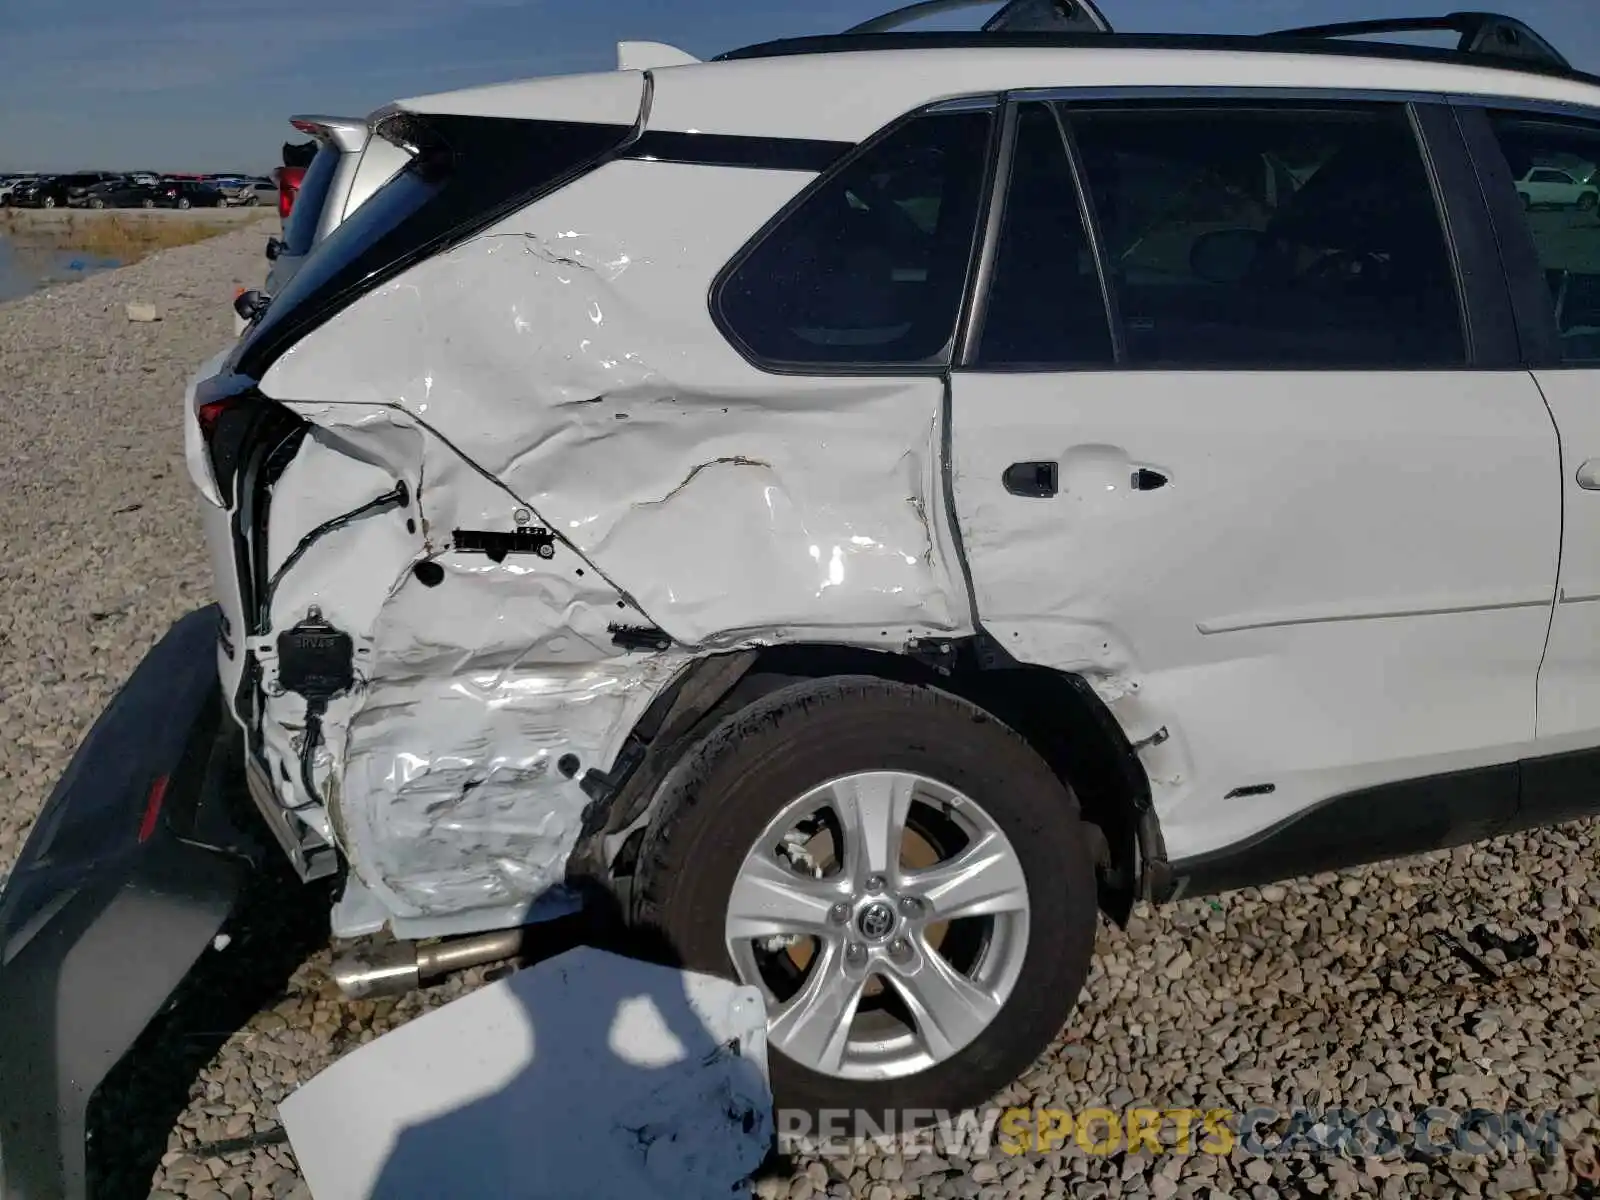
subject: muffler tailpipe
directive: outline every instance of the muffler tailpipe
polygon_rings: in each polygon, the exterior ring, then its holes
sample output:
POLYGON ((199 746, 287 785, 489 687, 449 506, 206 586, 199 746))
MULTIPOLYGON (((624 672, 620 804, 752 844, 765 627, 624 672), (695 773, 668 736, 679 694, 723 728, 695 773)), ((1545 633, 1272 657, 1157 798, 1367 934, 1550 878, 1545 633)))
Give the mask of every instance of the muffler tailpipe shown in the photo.
POLYGON ((336 958, 332 964, 331 975, 343 995, 350 999, 400 995, 429 983, 449 973, 518 956, 522 952, 524 931, 520 928, 464 937, 423 946, 413 942, 399 942, 349 952, 336 958))

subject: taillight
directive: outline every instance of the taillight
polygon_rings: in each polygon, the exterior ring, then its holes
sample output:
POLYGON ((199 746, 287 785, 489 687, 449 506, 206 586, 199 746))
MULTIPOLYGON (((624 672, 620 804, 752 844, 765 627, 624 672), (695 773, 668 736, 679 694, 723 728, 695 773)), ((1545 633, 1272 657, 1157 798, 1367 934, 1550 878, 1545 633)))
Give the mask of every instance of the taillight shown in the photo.
POLYGON ((196 411, 197 422, 211 462, 213 476, 223 503, 232 505, 233 485, 243 447, 253 424, 250 411, 256 405, 255 396, 247 394, 227 396, 198 405, 196 411))
POLYGON ((304 176, 305 169, 300 167, 281 167, 275 172, 278 189, 278 209, 280 218, 287 219, 291 213, 296 197, 304 176))

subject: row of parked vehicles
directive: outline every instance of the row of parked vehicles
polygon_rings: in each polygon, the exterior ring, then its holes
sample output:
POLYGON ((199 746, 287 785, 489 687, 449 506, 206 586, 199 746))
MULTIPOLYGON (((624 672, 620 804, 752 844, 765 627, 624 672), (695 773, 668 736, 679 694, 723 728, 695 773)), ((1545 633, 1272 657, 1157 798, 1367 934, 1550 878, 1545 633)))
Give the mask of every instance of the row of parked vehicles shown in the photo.
POLYGON ((42 208, 71 207, 102 208, 190 208, 235 206, 253 206, 276 201, 277 185, 267 177, 238 175, 162 175, 145 172, 121 174, 93 171, 53 175, 25 176, 0 176, 0 205, 42 208))

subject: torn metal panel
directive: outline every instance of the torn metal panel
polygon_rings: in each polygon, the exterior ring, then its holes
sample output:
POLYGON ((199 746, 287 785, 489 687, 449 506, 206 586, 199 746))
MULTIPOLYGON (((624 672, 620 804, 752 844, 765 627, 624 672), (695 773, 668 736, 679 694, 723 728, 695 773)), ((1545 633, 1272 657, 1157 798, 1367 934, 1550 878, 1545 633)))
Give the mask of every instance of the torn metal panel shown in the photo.
POLYGON ((301 1086, 279 1109, 305 1180, 316 1200, 390 1200, 457 1195, 534 1199, 748 1196, 749 1178, 767 1154, 775 1129, 767 1070, 765 1009, 759 992, 714 977, 645 963, 588 948, 574 950, 445 1005, 360 1048, 301 1086))
POLYGON ((681 652, 628 650, 616 644, 615 623, 649 624, 635 606, 566 544, 550 542, 543 552, 494 554, 451 548, 455 528, 511 532, 537 521, 533 514, 404 411, 379 405, 294 405, 314 426, 274 487, 266 561, 278 581, 269 612, 272 631, 286 630, 313 608, 354 642, 356 686, 329 701, 311 771, 324 808, 298 785, 306 727, 307 701, 282 685, 272 637, 254 638, 267 696, 262 732, 268 760, 286 806, 341 847, 362 884, 398 918, 492 909, 518 911, 561 880, 588 802, 578 783, 584 770, 607 763, 644 707, 687 657, 681 652), (341 524, 337 519, 402 483, 411 499, 341 524))
POLYGON ((713 274, 805 180, 794 174, 616 161, 450 252, 424 262, 339 314, 277 363, 261 382, 268 394, 296 399, 397 404, 449 441, 599 568, 673 639, 693 648, 820 638, 897 649, 911 638, 971 632, 965 584, 944 519, 941 466, 943 391, 937 377, 787 377, 756 371, 726 344, 704 300, 713 274), (726 208, 726 219, 710 224, 696 218, 708 193, 726 208))

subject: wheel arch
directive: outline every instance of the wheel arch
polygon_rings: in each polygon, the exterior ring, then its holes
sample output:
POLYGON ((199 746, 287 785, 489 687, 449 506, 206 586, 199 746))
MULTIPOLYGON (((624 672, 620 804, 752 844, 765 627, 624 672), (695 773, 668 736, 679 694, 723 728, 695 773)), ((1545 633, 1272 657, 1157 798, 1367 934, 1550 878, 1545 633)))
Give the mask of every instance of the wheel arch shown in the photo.
POLYGON ((900 654, 843 645, 810 643, 765 647, 697 658, 661 693, 632 730, 609 773, 591 770, 582 781, 590 802, 567 875, 576 884, 626 890, 640 842, 655 811, 660 783, 688 749, 723 719, 769 693, 797 682, 847 675, 865 675, 918 686, 936 687, 968 701, 1015 730, 1077 795, 1084 819, 1099 831, 1098 884, 1101 908, 1114 923, 1125 924, 1136 900, 1161 896, 1168 865, 1146 773, 1114 716, 1082 676, 1017 662, 982 636, 921 643, 900 654))

